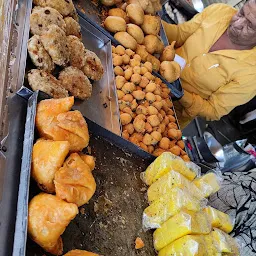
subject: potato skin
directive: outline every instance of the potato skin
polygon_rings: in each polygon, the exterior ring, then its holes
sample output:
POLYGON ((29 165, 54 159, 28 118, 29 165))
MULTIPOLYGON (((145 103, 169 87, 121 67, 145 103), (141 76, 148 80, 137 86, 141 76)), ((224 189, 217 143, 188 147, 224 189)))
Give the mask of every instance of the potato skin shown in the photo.
POLYGON ((111 16, 115 16, 123 18, 127 23, 129 22, 129 18, 127 16, 126 12, 120 8, 113 8, 109 10, 108 15, 111 16))
POLYGON ((137 47, 137 43, 135 39, 130 35, 126 32, 117 32, 114 36, 114 38, 118 41, 126 48, 128 48, 134 51, 135 51, 137 47))
POLYGON ((145 34, 149 35, 153 35, 157 36, 158 35, 160 31, 160 27, 161 23, 160 22, 160 18, 156 16, 146 15, 144 15, 144 21, 141 27, 145 34))
POLYGON ((129 4, 126 8, 126 12, 129 18, 132 23, 138 25, 142 25, 144 21, 144 12, 140 5, 136 4, 129 4))
POLYGON ((108 31, 113 33, 120 32, 125 32, 126 30, 126 23, 124 19, 120 17, 114 16, 109 16, 105 19, 104 24, 104 26, 108 31))
POLYGON ((134 24, 127 24, 127 33, 131 35, 137 42, 138 44, 142 44, 144 40, 144 34, 141 28, 138 26, 134 24))

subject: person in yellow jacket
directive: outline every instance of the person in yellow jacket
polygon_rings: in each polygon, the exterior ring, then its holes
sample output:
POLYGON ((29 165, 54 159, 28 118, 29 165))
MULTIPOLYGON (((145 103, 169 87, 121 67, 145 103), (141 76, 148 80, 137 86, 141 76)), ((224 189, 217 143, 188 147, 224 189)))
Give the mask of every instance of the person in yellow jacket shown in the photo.
POLYGON ((245 4, 243 8, 239 11, 225 4, 214 4, 204 9, 202 13, 198 14, 191 20, 182 24, 176 25, 164 23, 164 26, 169 42, 176 41, 176 53, 186 60, 186 65, 182 72, 181 77, 182 85, 184 89, 184 96, 175 105, 180 125, 183 129, 194 117, 199 116, 203 117, 207 120, 218 120, 237 106, 241 105, 251 100, 256 94, 256 0, 251 0, 245 4))

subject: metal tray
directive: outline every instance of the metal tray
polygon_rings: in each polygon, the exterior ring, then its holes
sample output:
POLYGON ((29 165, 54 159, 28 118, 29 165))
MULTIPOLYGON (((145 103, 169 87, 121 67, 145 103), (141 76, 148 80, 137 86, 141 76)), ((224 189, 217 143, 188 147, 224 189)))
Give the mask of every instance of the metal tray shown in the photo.
MULTIPOLYGON (((87 205, 80 207, 80 212, 77 216, 70 224, 62 236, 64 244, 64 253, 75 248, 98 252, 103 255, 115 256, 118 255, 144 255, 151 256, 155 255, 152 242, 152 232, 142 232, 142 213, 147 204, 145 197, 145 188, 140 178, 140 172, 144 170, 155 158, 142 150, 135 145, 108 131, 90 120, 86 119, 89 128, 90 136, 90 147, 92 155, 96 157, 96 168, 93 172, 97 185, 96 193, 87 205), (145 243, 145 247, 137 252, 134 248, 134 241, 137 236, 141 237, 145 243)), ((49 255, 27 237, 27 207, 29 199, 40 192, 34 181, 30 177, 31 155, 33 143, 37 137, 35 130, 34 124, 37 102, 44 98, 45 94, 34 92, 28 101, 26 124, 20 181, 15 235, 13 256, 36 255, 49 255)))
MULTIPOLYGON (((99 10, 89 1, 83 1, 79 0, 74 3, 76 4, 79 15, 86 19, 88 23, 95 27, 102 32, 105 36, 109 38, 114 46, 120 45, 120 44, 109 32, 104 29, 101 25, 102 20, 100 15, 97 15, 97 10, 99 13, 99 10)), ((172 83, 170 83, 165 79, 157 72, 153 71, 153 75, 154 75, 161 79, 171 90, 172 98, 173 100, 177 100, 181 98, 184 94, 180 79, 177 80, 172 83)), ((165 46, 169 45, 169 43, 164 30, 162 23, 161 24, 160 35, 162 40, 163 40, 165 46)))
MULTIPOLYGON (((93 90, 92 97, 86 101, 75 100, 75 108, 81 111, 83 115, 84 115, 91 120, 119 135, 121 134, 118 103, 116 93, 112 61, 111 42, 108 37, 103 34, 96 28, 81 17, 79 17, 79 21, 83 38, 83 42, 86 48, 95 52, 101 60, 105 71, 103 78, 99 81, 93 81, 93 90)), ((17 60, 15 57, 15 65, 21 68, 17 71, 16 70, 15 76, 18 80, 15 80, 21 87, 24 82, 24 86, 30 88, 26 79, 24 80, 25 70, 27 71, 32 68, 35 68, 27 55, 27 42, 29 38, 29 18, 32 7, 32 0, 30 0, 25 4, 23 0, 17 10, 17 17, 21 19, 20 15, 22 14, 23 18, 20 22, 21 26, 19 36, 20 36, 17 50, 17 60)))

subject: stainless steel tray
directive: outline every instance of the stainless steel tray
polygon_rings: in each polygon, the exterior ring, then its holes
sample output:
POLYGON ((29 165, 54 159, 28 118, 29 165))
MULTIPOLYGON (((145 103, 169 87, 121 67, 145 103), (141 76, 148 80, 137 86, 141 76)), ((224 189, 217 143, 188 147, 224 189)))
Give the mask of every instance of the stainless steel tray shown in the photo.
MULTIPOLYGON (((90 134, 90 144, 92 155, 96 157, 96 167, 93 172, 97 185, 96 193, 89 203, 80 207, 80 212, 67 228, 62 237, 64 242, 64 253, 75 248, 98 252, 103 255, 116 256, 120 255, 141 256, 155 256, 152 240, 152 232, 143 232, 142 227, 142 217, 143 209, 148 206, 145 197, 145 188, 140 179, 140 172, 144 170, 155 158, 142 150, 135 145, 125 140, 87 119, 88 126, 90 134), (134 248, 134 241, 137 236, 141 237, 145 243, 145 248, 136 252, 134 248), (107 198, 108 205, 104 206, 105 198, 107 198), (99 206, 97 211, 95 205, 99 206)), ((44 94, 36 92, 28 99, 26 126, 24 139, 22 161, 19 190, 15 236, 13 252, 12 256, 37 255, 51 255, 46 253, 35 243, 29 239, 27 241, 27 229, 28 201, 40 191, 34 181, 30 179, 31 157, 33 143, 37 138, 37 134, 35 131, 35 116, 37 103, 44 98, 44 94)))
MULTIPOLYGON (((96 28, 81 17, 78 18, 81 26, 81 30, 85 47, 95 52, 101 60, 105 71, 103 78, 99 81, 93 83, 93 93, 91 98, 84 101, 76 100, 75 104, 75 108, 81 111, 86 117, 107 129, 119 135, 121 134, 120 126, 120 122, 116 92, 114 81, 114 77, 112 61, 111 41, 96 28)), ((25 70, 28 69, 34 68, 27 54, 27 42, 29 38, 29 18, 32 7, 32 0, 27 1, 20 1, 20 3, 17 7, 16 18, 19 22, 19 37, 17 38, 17 44, 14 62, 14 80, 19 86, 20 89, 23 84, 23 80, 25 86, 29 88, 27 80, 24 81, 25 70)))

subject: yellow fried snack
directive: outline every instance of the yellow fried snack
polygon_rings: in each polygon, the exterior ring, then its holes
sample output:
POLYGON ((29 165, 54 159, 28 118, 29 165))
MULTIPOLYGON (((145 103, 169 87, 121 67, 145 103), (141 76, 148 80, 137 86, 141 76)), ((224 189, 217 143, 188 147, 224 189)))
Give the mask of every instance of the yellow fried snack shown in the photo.
POLYGON ((159 256, 200 256, 207 255, 216 256, 215 254, 206 254, 207 252, 206 247, 205 249, 205 244, 203 236, 199 235, 187 235, 183 237, 176 240, 168 245, 162 249, 160 251, 158 255, 159 256))
POLYGON ((203 197, 208 197, 216 192, 220 189, 220 184, 218 180, 217 175, 214 173, 209 173, 205 175, 204 175, 201 177, 194 180, 193 182, 203 194, 205 196, 203 197))
POLYGON ((190 195, 187 191, 176 187, 169 190, 168 193, 164 195, 154 202, 144 210, 143 215, 143 225, 146 229, 151 228, 151 229, 160 227, 162 223, 163 223, 176 214, 182 209, 193 211, 200 211, 204 205, 198 200, 194 197, 190 195))
POLYGON ((53 181, 55 173, 63 164, 66 157, 69 152, 70 144, 66 141, 55 141, 40 139, 33 145, 32 160, 32 164, 31 175, 36 181, 39 187, 44 191, 50 193, 54 193, 55 189, 53 181))
POLYGON ((154 248, 158 251, 177 239, 189 234, 196 235, 205 234, 209 234, 211 230, 211 226, 206 214, 202 211, 198 212, 182 211, 177 214, 162 224, 160 228, 156 229, 153 234, 154 242, 154 248))
POLYGON ((179 173, 175 171, 171 171, 164 175, 151 185, 148 189, 147 194, 148 200, 150 204, 154 201, 160 198, 160 197, 169 193, 171 189, 175 187, 184 188, 190 192, 193 196, 200 200, 204 197, 200 190, 192 183, 189 180, 179 173))
POLYGON ((157 180, 167 173, 172 170, 178 172, 184 176, 189 180, 193 180, 196 177, 197 173, 198 166, 192 163, 188 163, 184 162, 181 158, 169 152, 165 152, 162 154, 152 163, 149 166, 143 174, 142 178, 144 182, 148 185, 150 185, 157 180))
POLYGON ((38 244, 46 251, 52 254, 57 255, 61 255, 63 252, 63 245, 61 236, 70 222, 78 213, 78 207, 74 204, 66 202, 56 197, 56 196, 44 193, 40 193, 31 200, 28 207, 28 232, 32 240, 33 240, 38 244))
POLYGON ((230 233, 233 229, 233 224, 230 218, 230 216, 212 207, 209 206, 204 209, 204 210, 208 215, 211 222, 212 227, 218 228, 227 233, 230 233))
POLYGON ((39 132, 40 136, 49 139, 56 141, 68 141, 70 144, 70 151, 75 152, 81 150, 88 145, 89 141, 89 136, 87 124, 82 115, 79 111, 69 111, 74 103, 74 97, 69 97, 61 99, 54 99, 44 100, 39 103, 37 107, 36 126, 39 132))
POLYGON ((82 250, 75 249, 77 250, 72 250, 65 254, 64 256, 99 256, 99 255, 94 253, 82 250))
POLYGON ((63 167, 58 170, 55 174, 54 185, 55 183, 56 196, 66 201, 71 203, 75 203, 76 205, 80 206, 88 202, 93 195, 96 189, 96 184, 93 176, 92 175, 90 167, 85 163, 77 153, 73 153, 68 157, 63 166, 63 167))
POLYGON ((93 171, 95 167, 95 160, 93 156, 88 155, 80 153, 79 154, 79 155, 84 162, 88 165, 91 171, 93 171))

